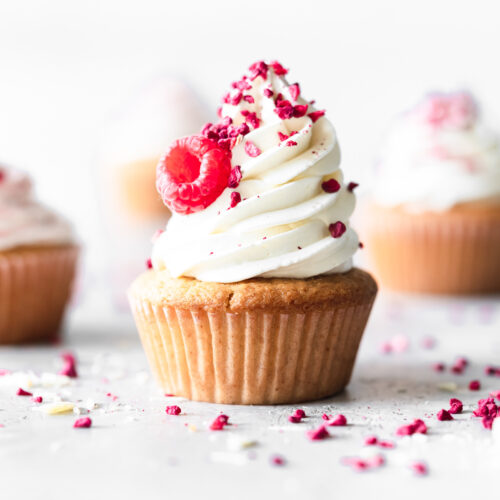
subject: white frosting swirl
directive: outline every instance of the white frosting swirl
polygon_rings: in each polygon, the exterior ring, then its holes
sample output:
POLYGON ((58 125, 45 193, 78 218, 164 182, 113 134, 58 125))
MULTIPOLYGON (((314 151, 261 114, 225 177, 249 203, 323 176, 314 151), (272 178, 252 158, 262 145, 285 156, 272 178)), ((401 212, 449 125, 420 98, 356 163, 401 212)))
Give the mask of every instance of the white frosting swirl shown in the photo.
POLYGON ((29 177, 21 171, 0 167, 0 251, 28 245, 61 244, 73 242, 73 232, 70 224, 63 218, 56 214, 34 199, 32 191, 32 185, 29 177))
MULTIPOLYGON (((286 80, 269 67, 266 78, 259 76, 252 81, 248 78, 251 87, 242 93, 253 98, 233 105, 224 104, 221 115, 231 117, 235 126, 246 121, 241 111, 255 112, 261 125, 244 136, 239 136, 237 145, 232 149, 232 166, 241 166, 242 180, 236 189, 226 188, 217 200, 203 211, 188 215, 173 214, 165 231, 154 244, 152 259, 155 270, 167 268, 173 277, 190 276, 204 281, 235 282, 254 277, 268 277, 305 278, 322 274, 346 272, 352 267, 352 256, 358 247, 358 237, 349 225, 349 218, 355 206, 355 197, 343 182, 342 172, 339 168, 340 152, 333 126, 323 117, 314 122, 307 114, 299 118, 281 119, 276 113, 274 99, 266 96, 271 89, 275 98, 279 93, 295 104, 309 104, 300 97, 294 103, 286 80), (340 183, 341 189, 334 193, 324 192, 321 184, 328 179, 335 179, 340 183), (331 237, 329 225, 341 220, 347 230, 339 237, 331 237), (254 144, 262 151, 257 157, 250 157, 245 150, 246 143, 254 144), (234 207, 229 209, 233 191, 240 193, 242 201, 234 207), (288 135, 293 131, 298 131, 288 139, 280 140, 278 132, 288 135), (291 140, 297 145, 286 145, 291 140)), ((313 112, 310 104, 307 113, 313 112)))
POLYGON ((403 205, 410 211, 444 211, 459 203, 495 198, 500 199, 500 139, 483 125, 479 119, 476 105, 470 95, 463 93, 429 95, 414 109, 402 115, 393 125, 381 150, 377 164, 374 183, 374 198, 377 203, 387 206, 403 205))

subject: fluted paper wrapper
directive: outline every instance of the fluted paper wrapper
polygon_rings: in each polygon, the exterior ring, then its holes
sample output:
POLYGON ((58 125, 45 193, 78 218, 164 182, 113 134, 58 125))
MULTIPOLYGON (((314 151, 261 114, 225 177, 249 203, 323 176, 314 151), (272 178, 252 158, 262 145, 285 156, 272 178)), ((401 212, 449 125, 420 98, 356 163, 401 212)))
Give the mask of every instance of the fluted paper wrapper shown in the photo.
POLYGON ((374 300, 374 296, 358 305, 313 311, 276 311, 256 310, 239 313, 230 313, 222 311, 189 310, 168 306, 164 307, 153 305, 149 301, 131 297, 132 308, 146 354, 156 379, 165 392, 195 400, 229 404, 268 404, 291 403, 317 399, 332 395, 342 390, 349 382, 359 344, 374 300))
POLYGON ((25 248, 0 253, 0 344, 10 344, 56 340, 66 305, 69 299, 77 261, 78 250, 75 246, 25 248))
POLYGON ((463 208, 443 213, 434 213, 410 214, 398 209, 390 209, 371 206, 367 212, 361 237, 373 266, 373 272, 382 285, 395 290, 424 293, 461 294, 493 293, 500 292, 500 207, 494 211, 471 207, 463 208))

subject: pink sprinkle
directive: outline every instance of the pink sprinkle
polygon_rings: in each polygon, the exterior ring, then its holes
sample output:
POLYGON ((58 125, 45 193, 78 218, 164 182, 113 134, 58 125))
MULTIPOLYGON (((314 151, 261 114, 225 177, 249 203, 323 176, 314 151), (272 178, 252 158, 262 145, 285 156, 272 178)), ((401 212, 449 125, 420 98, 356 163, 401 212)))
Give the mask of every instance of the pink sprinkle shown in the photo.
POLYGON ((228 187, 233 189, 238 187, 239 184, 242 178, 241 166, 236 166, 231 170, 230 175, 228 181, 228 187))
POLYGON ((83 417, 78 419, 74 422, 73 428, 90 428, 92 424, 92 420, 88 417, 83 417))
POLYGON ((347 425, 347 421, 346 417, 342 414, 338 414, 334 419, 328 421, 327 424, 329 426, 345 426, 347 425))
POLYGON ((32 396, 33 394, 21 388, 18 388, 16 395, 21 396, 32 396))
POLYGON ((359 184, 354 182, 349 182, 347 189, 349 192, 353 192, 355 188, 359 186, 359 184))
POLYGON ((428 469, 426 465, 422 462, 413 462, 410 466, 411 469, 416 475, 423 476, 428 474, 428 469))
POLYGON ((334 238, 338 238, 342 236, 345 232, 346 228, 345 224, 340 221, 336 221, 338 222, 332 223, 330 224, 328 228, 332 237, 334 238))
POLYGON ((166 406, 165 412, 169 415, 178 415, 181 413, 181 409, 179 406, 175 405, 170 405, 172 406, 166 406))
POLYGON ((433 364, 433 370, 437 372, 443 372, 445 369, 445 364, 441 362, 440 362, 433 364))
POLYGON ((294 413, 294 415, 300 418, 305 418, 306 416, 306 414, 304 410, 302 409, 296 409, 294 413))
POLYGON ((365 445, 370 446, 376 445, 378 442, 378 438, 375 436, 369 436, 365 438, 365 445))
POLYGON ((43 398, 40 396, 35 396, 37 397, 32 397, 31 400, 32 402, 37 403, 41 403, 43 402, 43 398))
POLYGON ((281 466, 285 465, 286 461, 285 460, 282 456, 278 455, 274 455, 270 457, 270 461, 272 465, 281 466))
POLYGON ((296 83, 289 86, 288 89, 293 102, 296 102, 300 94, 300 87, 298 83, 296 83))
POLYGON ((396 434, 402 436, 412 435, 416 433, 426 434, 427 430, 426 424, 420 419, 415 419, 412 424, 402 426, 397 429, 396 434))
POLYGON ((268 98, 271 98, 273 95, 274 94, 272 90, 268 88, 265 88, 263 91, 263 95, 268 98))
POLYGON ((446 410, 445 409, 441 409, 437 414, 437 419, 440 421, 448 421, 453 420, 453 416, 446 410))
POLYGON ((246 154, 251 157, 255 157, 259 156, 262 152, 254 143, 248 140, 247 140, 244 147, 246 154))
POLYGON ((241 195, 239 192, 235 191, 232 191, 230 197, 230 208, 233 208, 241 202, 241 195))
POLYGON ((469 384, 469 390, 473 391, 477 391, 480 390, 481 387, 480 382, 479 380, 471 380, 469 384))
POLYGON ((314 123, 315 122, 320 118, 325 115, 325 110, 319 110, 309 113, 308 115, 314 123))
POLYGON ((321 425, 317 428, 312 430, 307 431, 306 434, 309 440, 313 441, 318 440, 323 440, 330 437, 330 435, 327 430, 325 425, 321 425))
POLYGON ((321 186, 324 191, 328 193, 334 193, 339 191, 341 186, 337 180, 332 178, 322 183, 321 186))
POLYGON ((71 352, 66 352, 61 354, 64 363, 63 367, 59 373, 59 375, 63 375, 67 376, 71 378, 77 378, 76 361, 75 357, 71 352))
POLYGON ((286 143, 286 146, 290 147, 295 146, 297 146, 297 142, 290 140, 286 143))

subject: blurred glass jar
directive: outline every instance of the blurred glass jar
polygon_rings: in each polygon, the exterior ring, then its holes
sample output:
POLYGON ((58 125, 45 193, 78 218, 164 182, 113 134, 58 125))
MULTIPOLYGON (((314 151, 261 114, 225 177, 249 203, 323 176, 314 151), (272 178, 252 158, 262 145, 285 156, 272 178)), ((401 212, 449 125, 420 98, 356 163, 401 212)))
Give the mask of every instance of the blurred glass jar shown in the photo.
POLYGON ((159 159, 175 138, 199 132, 209 118, 208 110, 190 86, 181 79, 169 76, 156 78, 137 91, 124 106, 111 117, 103 132, 99 147, 98 162, 102 220, 107 259, 107 273, 115 304, 121 307, 125 305, 125 291, 132 279, 143 269, 151 251, 151 238, 158 229, 163 229, 170 215, 169 211, 162 201, 155 188, 156 166, 159 159))

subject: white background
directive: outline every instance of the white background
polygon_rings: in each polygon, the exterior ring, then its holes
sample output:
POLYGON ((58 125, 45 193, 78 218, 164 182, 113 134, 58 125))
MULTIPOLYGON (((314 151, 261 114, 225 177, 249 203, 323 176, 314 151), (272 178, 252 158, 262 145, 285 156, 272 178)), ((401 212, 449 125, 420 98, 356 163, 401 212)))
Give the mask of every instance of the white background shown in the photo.
POLYGON ((95 185, 98 167, 96 158, 101 130, 111 114, 142 84, 158 75, 173 74, 188 79, 214 111, 229 82, 237 78, 252 61, 263 58, 278 59, 292 69, 290 79, 300 81, 304 95, 317 100, 319 106, 325 108, 338 131, 343 152, 343 165, 348 177, 363 180, 376 151, 378 141, 392 115, 411 104, 426 90, 468 87, 477 93, 491 119, 500 116, 499 23, 500 5, 494 1, 460 2, 456 0, 407 2, 399 0, 369 1, 296 1, 276 2, 257 0, 242 3, 235 1, 90 0, 83 2, 64 0, 50 1, 28 0, 16 1, 0 0, 0 160, 28 169, 36 178, 39 196, 73 218, 82 239, 86 241, 91 267, 97 264, 102 251, 95 185))

